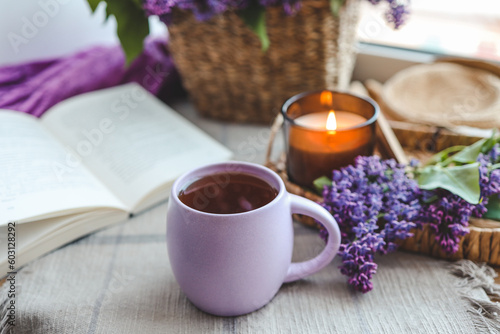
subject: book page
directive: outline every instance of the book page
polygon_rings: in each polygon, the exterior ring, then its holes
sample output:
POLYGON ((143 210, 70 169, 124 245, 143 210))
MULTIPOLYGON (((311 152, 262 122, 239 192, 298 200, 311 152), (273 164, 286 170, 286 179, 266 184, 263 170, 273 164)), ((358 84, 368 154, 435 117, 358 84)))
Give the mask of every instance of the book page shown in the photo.
MULTIPOLYGON (((146 91, 141 86, 134 84, 121 86, 81 95, 67 100, 59 104, 43 116, 42 122, 62 142, 72 149, 81 161, 110 189, 128 206, 134 207, 144 198, 158 187, 168 185, 185 171, 207 163, 217 162, 229 159, 231 152, 146 91)), ((164 192, 163 200, 168 197, 168 191, 164 192)))
POLYGON ((4 225, 9 221, 22 221, 30 218, 55 216, 77 210, 96 207, 113 207, 125 209, 124 205, 118 200, 93 176, 80 164, 76 163, 76 158, 69 152, 49 133, 44 129, 36 118, 19 112, 0 110, 0 225, 4 225))

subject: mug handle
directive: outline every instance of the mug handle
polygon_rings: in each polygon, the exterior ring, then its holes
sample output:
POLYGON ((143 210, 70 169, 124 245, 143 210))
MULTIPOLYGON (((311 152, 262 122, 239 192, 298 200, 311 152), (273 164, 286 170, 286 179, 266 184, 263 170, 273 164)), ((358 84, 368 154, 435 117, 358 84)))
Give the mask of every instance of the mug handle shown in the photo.
POLYGON ((328 240, 322 252, 314 258, 303 262, 291 263, 286 276, 284 282, 291 282, 300 279, 317 272, 330 263, 339 250, 341 238, 340 231, 337 222, 328 211, 315 202, 293 194, 289 194, 291 203, 291 213, 303 214, 314 218, 323 224, 328 233, 328 240))

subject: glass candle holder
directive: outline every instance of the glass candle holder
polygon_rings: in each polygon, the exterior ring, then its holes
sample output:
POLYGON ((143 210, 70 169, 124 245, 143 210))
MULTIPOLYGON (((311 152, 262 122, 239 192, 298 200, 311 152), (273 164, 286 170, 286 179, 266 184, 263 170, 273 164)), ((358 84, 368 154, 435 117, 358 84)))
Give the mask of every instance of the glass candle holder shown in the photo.
POLYGON ((284 128, 287 159, 287 171, 289 179, 296 184, 306 187, 312 188, 314 180, 322 176, 332 177, 332 171, 353 163, 355 158, 360 155, 372 155, 374 150, 376 135, 375 130, 376 120, 380 111, 378 106, 373 100, 347 93, 324 90, 320 91, 302 93, 292 97, 285 102, 281 111, 284 117, 284 128))

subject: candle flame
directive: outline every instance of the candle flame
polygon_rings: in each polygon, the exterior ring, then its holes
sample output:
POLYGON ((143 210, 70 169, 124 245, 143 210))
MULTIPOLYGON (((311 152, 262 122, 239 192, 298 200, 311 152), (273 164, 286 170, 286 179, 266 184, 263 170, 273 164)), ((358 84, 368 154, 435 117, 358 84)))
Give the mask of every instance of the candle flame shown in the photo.
POLYGON ((327 130, 336 130, 337 128, 337 122, 336 120, 335 113, 332 109, 332 111, 330 111, 327 118, 326 127, 327 130))

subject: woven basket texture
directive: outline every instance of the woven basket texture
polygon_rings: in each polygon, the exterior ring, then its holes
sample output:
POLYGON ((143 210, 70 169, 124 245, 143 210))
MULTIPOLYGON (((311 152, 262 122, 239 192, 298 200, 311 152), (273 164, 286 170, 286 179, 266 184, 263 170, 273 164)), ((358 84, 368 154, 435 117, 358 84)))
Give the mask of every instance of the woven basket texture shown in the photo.
POLYGON ((191 13, 180 11, 175 12, 173 22, 169 27, 171 52, 186 88, 199 112, 204 116, 227 121, 244 122, 270 123, 286 99, 300 92, 321 89, 346 89, 350 81, 356 55, 356 32, 359 16, 359 0, 347 0, 337 17, 332 16, 328 0, 304 0, 300 11, 296 15, 287 16, 281 7, 269 7, 266 11, 267 32, 271 43, 267 51, 263 52, 258 38, 233 11, 215 17, 205 22, 198 22, 191 13))

